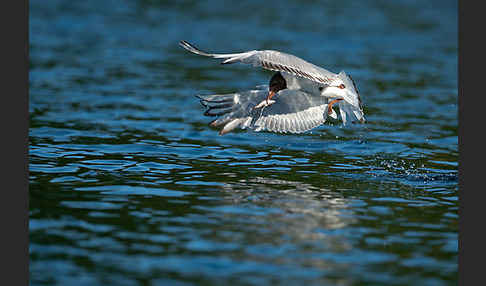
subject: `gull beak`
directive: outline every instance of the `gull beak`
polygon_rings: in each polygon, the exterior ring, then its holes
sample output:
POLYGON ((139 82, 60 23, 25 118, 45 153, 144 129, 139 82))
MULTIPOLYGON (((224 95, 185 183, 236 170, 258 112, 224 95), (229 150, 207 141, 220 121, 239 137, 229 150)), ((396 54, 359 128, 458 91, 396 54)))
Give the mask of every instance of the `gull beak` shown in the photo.
POLYGON ((268 101, 275 95, 275 93, 272 89, 271 92, 270 90, 266 100, 267 102, 268 105, 268 101))

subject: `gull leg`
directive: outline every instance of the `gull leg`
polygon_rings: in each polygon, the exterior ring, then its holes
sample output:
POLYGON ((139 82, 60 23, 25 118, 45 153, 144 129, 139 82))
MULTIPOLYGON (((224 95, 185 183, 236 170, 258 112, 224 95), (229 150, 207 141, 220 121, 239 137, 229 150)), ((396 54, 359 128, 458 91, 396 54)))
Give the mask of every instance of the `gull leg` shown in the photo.
POLYGON ((341 99, 336 99, 332 100, 332 101, 328 103, 328 115, 332 114, 332 108, 333 104, 335 104, 337 102, 343 100, 341 99))

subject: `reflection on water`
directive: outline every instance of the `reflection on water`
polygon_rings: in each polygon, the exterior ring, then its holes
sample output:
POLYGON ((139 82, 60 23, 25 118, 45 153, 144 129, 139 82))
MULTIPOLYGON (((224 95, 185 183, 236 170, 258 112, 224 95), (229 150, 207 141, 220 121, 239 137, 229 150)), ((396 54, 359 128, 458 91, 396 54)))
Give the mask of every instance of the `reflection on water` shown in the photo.
POLYGON ((253 0, 229 6, 222 2, 106 1, 55 1, 30 1, 29 193, 30 273, 31 285, 212 285, 216 284, 375 285, 457 285, 458 184, 457 161, 457 3, 438 1, 424 3, 401 1, 390 3, 384 1, 324 3, 293 1, 274 1, 275 13, 253 0), (335 121, 301 135, 287 135, 241 131, 218 137, 194 94, 229 93, 267 83, 271 73, 240 65, 222 66, 217 62, 190 56, 176 44, 184 38, 216 52, 261 49, 276 49, 291 53, 335 72, 344 70, 355 78, 365 105, 366 125, 342 127, 335 121))

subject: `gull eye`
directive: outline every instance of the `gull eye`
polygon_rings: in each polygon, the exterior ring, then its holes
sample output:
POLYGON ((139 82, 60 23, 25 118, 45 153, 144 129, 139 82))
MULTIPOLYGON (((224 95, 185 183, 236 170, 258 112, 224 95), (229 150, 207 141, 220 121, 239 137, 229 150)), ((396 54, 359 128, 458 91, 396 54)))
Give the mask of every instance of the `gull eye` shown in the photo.
POLYGON ((344 89, 345 87, 345 85, 344 84, 340 84, 339 87, 340 89, 344 89))
POLYGON ((324 89, 321 85, 318 89, 320 90, 318 91, 322 91, 324 89))

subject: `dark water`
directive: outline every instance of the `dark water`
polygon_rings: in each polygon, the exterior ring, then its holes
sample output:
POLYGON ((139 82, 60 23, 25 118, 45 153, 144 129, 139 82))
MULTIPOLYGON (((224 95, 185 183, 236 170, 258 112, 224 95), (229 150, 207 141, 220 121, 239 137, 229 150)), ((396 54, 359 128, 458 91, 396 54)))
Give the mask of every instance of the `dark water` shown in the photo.
POLYGON ((248 1, 230 4, 224 1, 51 1, 30 0, 30 130, 29 134, 30 190, 30 273, 31 285, 149 285, 457 285, 458 232, 457 5, 455 1, 248 1), (291 53, 335 72, 344 70, 355 78, 365 106, 367 125, 343 127, 335 121, 302 135, 241 132, 220 136, 206 124, 211 120, 202 115, 203 109, 193 95, 245 90, 267 82, 272 73, 239 65, 222 66, 216 61, 191 55, 176 45, 182 38, 214 52, 234 52, 255 49, 275 49, 291 53))

